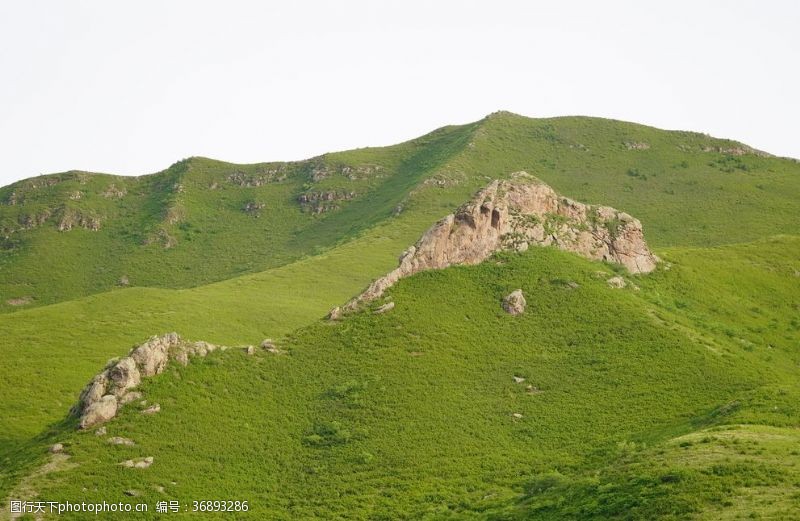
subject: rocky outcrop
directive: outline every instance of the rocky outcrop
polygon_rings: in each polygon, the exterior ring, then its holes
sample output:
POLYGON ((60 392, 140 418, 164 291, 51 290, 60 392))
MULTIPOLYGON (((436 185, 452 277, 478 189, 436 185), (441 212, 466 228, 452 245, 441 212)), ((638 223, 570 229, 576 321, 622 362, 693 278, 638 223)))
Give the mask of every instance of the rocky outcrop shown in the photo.
POLYGON ((57 229, 62 232, 71 230, 77 227, 86 229, 92 231, 97 231, 100 229, 101 219, 95 215, 87 214, 79 210, 65 207, 59 210, 57 216, 58 218, 57 229))
POLYGON ((532 246, 553 246, 593 259, 619 263, 633 273, 646 273, 655 269, 658 259, 649 249, 644 239, 641 222, 626 213, 604 206, 587 205, 558 195, 552 188, 524 172, 518 172, 509 180, 496 180, 477 193, 473 199, 431 227, 416 244, 402 254, 398 268, 372 283, 364 293, 347 304, 344 309, 354 310, 360 302, 374 300, 401 278, 426 270, 443 268, 457 264, 478 264, 500 249, 523 251, 532 246))
POLYGON ((123 187, 123 189, 117 188, 113 182, 100 194, 106 198, 112 198, 119 199, 125 196, 127 192, 123 187))
POLYGON ((297 199, 302 209, 314 214, 318 214, 338 209, 340 206, 337 202, 355 199, 357 195, 354 191, 342 191, 330 190, 332 191, 312 192, 307 192, 299 195, 297 199))
POLYGON ((173 236, 165 229, 160 227, 154 232, 148 235, 146 239, 143 241, 143 245, 148 246, 148 245, 157 244, 165 249, 169 249, 177 245, 178 243, 177 239, 173 236))
POLYGON ((341 175, 351 180, 355 180, 367 178, 375 176, 383 170, 383 166, 370 164, 354 165, 329 165, 322 161, 312 162, 309 173, 312 182, 318 182, 335 175, 341 175))
POLYGON ((17 219, 23 230, 30 230, 38 227, 44 224, 51 217, 53 212, 48 209, 44 209, 35 213, 29 214, 20 214, 17 219))
POLYGON ((707 153, 711 152, 734 156, 753 155, 760 157, 773 157, 771 154, 745 145, 740 145, 736 146, 731 146, 727 147, 717 146, 702 146, 701 151, 707 153))
MULTIPOLYGON (((80 417, 80 428, 85 429, 106 422, 115 417, 121 406, 141 397, 141 393, 133 391, 141 382, 143 378, 150 377, 163 372, 170 360, 186 365, 193 356, 205 357, 209 353, 219 349, 228 349, 204 342, 185 342, 175 332, 164 335, 151 337, 147 342, 135 347, 124 358, 112 360, 81 392, 78 404, 74 407, 72 412, 80 417)), ((143 412, 158 412, 147 409, 143 412)))
POLYGON ((519 315, 524 313, 527 304, 525 298, 521 289, 517 289, 503 299, 502 306, 506 312, 512 315, 519 315))
MULTIPOLYGON (((242 187, 259 187, 270 183, 282 181, 286 179, 288 173, 286 164, 277 164, 273 165, 265 165, 258 171, 250 173, 239 171, 229 174, 227 177, 228 183, 242 187)), ((212 186, 211 189, 215 189, 219 186, 212 186)))

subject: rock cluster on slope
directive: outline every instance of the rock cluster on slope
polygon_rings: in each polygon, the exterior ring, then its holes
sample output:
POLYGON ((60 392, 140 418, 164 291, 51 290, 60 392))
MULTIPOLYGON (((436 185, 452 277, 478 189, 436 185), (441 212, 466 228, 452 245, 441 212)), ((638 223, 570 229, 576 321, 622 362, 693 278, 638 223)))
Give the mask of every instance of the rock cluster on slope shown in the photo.
POLYGON ((128 355, 118 360, 112 360, 82 391, 74 412, 80 416, 80 427, 84 429, 106 422, 116 416, 119 408, 126 403, 141 397, 141 393, 131 391, 141 383, 142 378, 150 377, 163 372, 169 360, 173 359, 183 365, 187 365, 191 356, 205 356, 219 347, 205 342, 187 342, 182 340, 176 332, 164 335, 151 337, 147 342, 133 348, 128 355))
POLYGON ((633 273, 646 273, 655 269, 658 259, 649 249, 644 239, 640 221, 625 213, 610 207, 587 205, 558 195, 552 188, 524 172, 518 172, 509 180, 496 180, 477 193, 475 197, 456 211, 433 225, 416 244, 402 254, 398 268, 372 283, 363 294, 349 302, 344 308, 354 310, 359 303, 374 300, 401 278, 426 270, 443 268, 457 264, 478 264, 498 250, 526 250, 530 246, 553 246, 593 259, 619 263, 633 273))

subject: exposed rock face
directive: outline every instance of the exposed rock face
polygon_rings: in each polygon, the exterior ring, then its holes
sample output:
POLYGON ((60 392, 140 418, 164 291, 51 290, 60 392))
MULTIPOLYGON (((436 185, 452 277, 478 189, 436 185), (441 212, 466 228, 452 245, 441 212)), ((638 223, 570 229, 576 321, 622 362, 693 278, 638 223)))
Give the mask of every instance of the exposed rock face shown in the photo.
POLYGON ((649 249, 644 239, 641 222, 625 213, 606 206, 590 206, 558 195, 552 188, 524 172, 518 172, 509 180, 494 181, 477 193, 473 199, 431 227, 415 245, 406 250, 400 258, 399 267, 371 284, 365 292, 344 307, 349 310, 355 309, 359 302, 374 300, 401 278, 424 270, 444 268, 456 264, 478 264, 498 250, 525 250, 530 246, 553 246, 596 260, 604 260, 621 264, 633 273, 646 273, 655 269, 658 259, 649 249))
POLYGON ((124 197, 127 193, 125 189, 120 189, 116 187, 114 183, 112 183, 100 194, 106 198, 116 198, 118 199, 124 197))
MULTIPOLYGON (((191 356, 205 357, 209 353, 219 349, 227 349, 205 342, 184 342, 175 332, 164 335, 151 337, 147 342, 133 348, 127 356, 118 360, 112 360, 82 391, 78 403, 73 409, 73 413, 80 416, 80 427, 84 429, 106 422, 114 417, 121 406, 141 398, 141 392, 131 391, 140 384, 143 377, 149 377, 162 372, 171 358, 186 366, 191 356)), ((157 412, 161 408, 157 404, 142 412, 151 413, 157 412)))
POLYGON ((517 289, 503 299, 502 308, 508 313, 512 315, 519 315, 524 313, 527 304, 525 298, 521 289, 517 289))
POLYGON ((341 320, 343 316, 343 312, 341 308, 342 307, 336 306, 328 313, 327 318, 329 320, 334 321, 341 320))
POLYGON ((89 215, 75 209, 65 207, 58 211, 58 218, 57 229, 62 232, 71 230, 76 227, 83 228, 92 231, 99 231, 102 220, 98 217, 93 215, 89 215))
POLYGON ((318 182, 334 175, 341 175, 351 180, 361 179, 375 176, 383 170, 383 166, 370 164, 356 165, 328 165, 323 161, 316 161, 311 164, 310 171, 310 177, 313 182, 318 182))
POLYGON ((99 400, 89 403, 83 410, 80 421, 80 428, 85 429, 104 422, 108 421, 116 415, 118 409, 117 398, 110 394, 102 396, 99 400))
POLYGON ((168 353, 170 348, 177 347, 180 342, 180 337, 175 333, 171 333, 160 337, 154 337, 149 340, 132 351, 130 356, 136 363, 140 370, 142 376, 148 377, 162 372, 166 365, 169 357, 168 353))
POLYGON ((340 206, 338 201, 352 200, 358 195, 352 191, 333 191, 313 192, 307 192, 299 195, 297 199, 300 205, 302 210, 307 211, 314 214, 318 214, 338 209, 340 206))
MULTIPOLYGON (((288 173, 286 164, 277 164, 275 165, 264 165, 259 172, 247 173, 239 171, 230 174, 226 177, 229 183, 242 187, 259 187, 269 183, 281 181, 286 179, 288 173)), ((217 182, 210 189, 218 188, 217 182)))
POLYGON ((108 378, 111 383, 110 389, 115 396, 122 396, 130 389, 138 386, 141 381, 141 377, 140 372, 135 361, 132 357, 125 357, 108 371, 108 378))

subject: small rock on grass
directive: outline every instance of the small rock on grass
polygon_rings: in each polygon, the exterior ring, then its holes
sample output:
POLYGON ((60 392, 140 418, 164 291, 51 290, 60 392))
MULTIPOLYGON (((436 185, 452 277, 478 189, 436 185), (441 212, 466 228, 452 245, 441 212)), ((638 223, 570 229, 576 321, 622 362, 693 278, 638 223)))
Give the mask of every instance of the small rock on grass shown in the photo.
POLYGON ((381 314, 391 310, 395 307, 395 303, 393 302, 389 302, 385 304, 384 304, 377 308, 374 312, 376 314, 381 314))
POLYGON ((132 440, 127 438, 115 436, 108 439, 108 443, 115 445, 134 446, 135 442, 132 440))
POLYGON ((607 280, 607 284, 608 283, 610 287, 617 289, 625 288, 627 284, 625 280, 621 277, 620 276, 616 276, 607 280))
POLYGON ((127 460, 119 464, 127 468, 132 468, 145 469, 152 465, 154 458, 151 456, 149 457, 127 460))
POLYGON ((161 408, 160 409, 160 404, 156 403, 152 405, 141 411, 143 415, 144 414, 154 414, 160 412, 161 408))
POLYGON ((526 305, 526 300, 521 289, 515 290, 503 299, 502 308, 508 313, 512 315, 519 315, 525 312, 526 305))

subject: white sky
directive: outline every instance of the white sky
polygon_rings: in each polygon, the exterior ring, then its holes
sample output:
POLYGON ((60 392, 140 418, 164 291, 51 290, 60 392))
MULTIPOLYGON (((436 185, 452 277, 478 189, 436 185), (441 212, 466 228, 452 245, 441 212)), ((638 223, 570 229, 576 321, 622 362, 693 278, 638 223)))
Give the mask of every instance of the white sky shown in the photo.
POLYGON ((328 1, 88 1, 0 0, 0 184, 39 174, 74 169, 129 174, 153 173, 184 157, 199 155, 236 162, 302 159, 328 151, 400 142, 446 124, 470 122, 501 108, 533 117, 582 114, 636 121, 664 128, 687 129, 733 138, 777 154, 800 157, 800 66, 800 2, 786 1, 643 1, 328 1))

